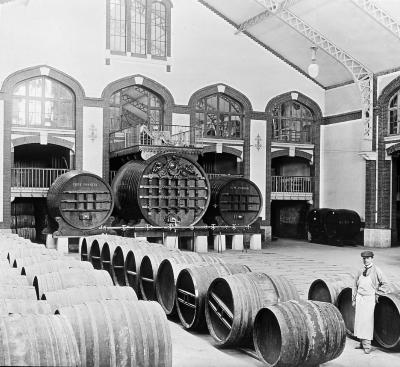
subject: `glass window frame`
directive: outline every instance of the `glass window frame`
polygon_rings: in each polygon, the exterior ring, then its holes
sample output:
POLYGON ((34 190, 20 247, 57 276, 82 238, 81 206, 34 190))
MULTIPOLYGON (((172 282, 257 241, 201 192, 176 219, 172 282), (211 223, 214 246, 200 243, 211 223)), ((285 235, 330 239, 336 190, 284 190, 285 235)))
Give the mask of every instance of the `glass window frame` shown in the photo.
POLYGON ((244 117, 245 115, 244 108, 239 101, 226 94, 218 92, 199 98, 196 102, 194 112, 196 128, 200 128, 203 130, 202 134, 203 138, 234 140, 242 140, 244 135, 244 117), (207 100, 209 101, 215 98, 215 108, 211 108, 211 104, 207 104, 207 100), (209 124, 208 121, 213 115, 215 119, 215 124, 209 124), (228 109, 222 110, 221 104, 225 104, 228 103, 228 109), (238 107, 241 111, 236 111, 238 107), (238 120, 240 124, 236 124, 238 120))
POLYGON ((111 0, 107 0, 107 49, 109 49, 111 54, 120 55, 125 55, 129 54, 134 57, 140 57, 144 58, 148 55, 155 59, 165 60, 171 56, 171 13, 172 3, 168 0, 111 0), (115 8, 111 5, 118 1, 121 7, 124 7, 124 12, 120 11, 120 14, 124 13, 124 31, 119 33, 124 34, 124 47, 113 47, 115 43, 113 31, 116 26, 115 12, 115 8), (135 1, 144 2, 145 14, 143 24, 143 16, 133 13, 135 1), (161 11, 163 18, 156 17, 161 11), (134 43, 136 38, 140 44, 134 43), (133 37, 138 34, 138 38, 133 37), (157 18, 157 22, 153 21, 157 18))
POLYGON ((389 101, 387 107, 388 105, 388 135, 399 135, 400 133, 400 105, 399 101, 400 95, 400 90, 397 91, 397 92, 392 95, 389 101), (395 106, 391 107, 392 102, 396 97, 397 99, 396 103, 397 102, 395 106), (392 121, 391 116, 391 113, 393 113, 392 115, 396 115, 396 121, 392 121))
POLYGON ((54 129, 55 130, 76 130, 76 98, 74 93, 69 87, 54 79, 44 76, 37 77, 24 80, 15 85, 12 94, 12 109, 11 124, 12 128, 54 129), (24 114, 24 123, 14 123, 14 115, 16 112, 24 114), (53 118, 50 124, 46 111, 50 103, 53 105, 53 118), (67 106, 67 115, 69 115, 69 125, 58 126, 60 121, 65 119, 65 106, 67 106), (54 88, 54 93, 58 91, 58 95, 48 96, 47 92, 50 85, 54 88), (16 105, 15 101, 20 101, 24 107, 24 111, 15 110, 16 105), (30 92, 34 90, 31 89, 32 83, 39 83, 41 87, 36 89, 33 96, 30 92), (22 88, 24 94, 16 93, 22 88), (55 115, 55 106, 57 106, 58 115, 55 115), (33 112, 30 107, 35 105, 35 111, 33 112), (35 118, 33 122, 31 118, 35 118), (61 94, 65 97, 60 97, 61 94))

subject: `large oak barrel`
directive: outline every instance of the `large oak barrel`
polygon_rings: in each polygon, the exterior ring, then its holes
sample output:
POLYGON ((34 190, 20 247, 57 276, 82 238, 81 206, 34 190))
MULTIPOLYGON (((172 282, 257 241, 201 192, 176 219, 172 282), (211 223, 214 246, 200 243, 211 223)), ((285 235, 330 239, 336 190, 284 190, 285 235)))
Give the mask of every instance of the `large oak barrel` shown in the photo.
POLYGON ((0 299, 0 316, 5 316, 9 314, 15 313, 22 314, 51 314, 52 312, 49 304, 45 301, 39 301, 35 299, 0 299))
POLYGON ((115 300, 106 301, 89 302, 68 307, 61 307, 57 312, 69 319, 75 334, 83 366, 94 367, 102 366, 149 367, 172 367, 172 348, 170 331, 166 316, 157 302, 135 302, 115 300))
POLYGON ((337 298, 340 292, 345 288, 352 287, 354 282, 354 275, 350 274, 335 274, 329 275, 314 280, 309 289, 308 296, 308 300, 327 302, 337 305, 337 298))
POLYGON ((208 206, 210 198, 210 188, 207 176, 199 164, 183 156, 172 153, 162 153, 152 157, 146 161, 133 160, 127 163, 118 171, 112 183, 112 188, 115 195, 115 205, 118 215, 126 220, 139 220, 144 219, 153 226, 165 226, 171 224, 186 226, 194 225, 201 219, 208 206))
POLYGON ((158 301, 168 316, 175 312, 176 294, 176 282, 179 272, 183 269, 194 264, 204 264, 223 263, 223 260, 216 256, 208 255, 201 255, 197 253, 187 252, 182 252, 179 257, 164 259, 161 263, 158 269, 155 285, 156 285, 156 296, 158 301))
POLYGON ((297 290, 293 284, 285 278, 281 276, 272 275, 261 273, 254 272, 242 274, 236 274, 218 278, 213 281, 208 289, 206 307, 206 319, 209 332, 219 346, 251 346, 252 338, 253 324, 256 313, 263 307, 289 300, 298 300, 299 296, 297 290))
POLYGON ((25 315, 16 314, 5 317, 0 317, 0 339, 3 341, 0 344, 0 366, 47 366, 51 367, 62 366, 81 366, 80 356, 76 340, 70 323, 64 316, 50 315, 25 315))
POLYGON ((306 220, 308 231, 310 234, 310 240, 313 242, 322 242, 322 243, 326 241, 325 222, 326 215, 333 210, 329 208, 318 208, 316 209, 312 209, 308 212, 306 220))
POLYGON ((47 196, 47 204, 49 215, 54 218, 60 217, 69 225, 74 228, 81 230, 95 229, 106 223, 112 212, 114 203, 111 188, 102 178, 94 174, 84 171, 72 170, 58 177, 49 189, 47 196))
POLYGON ((42 274, 40 274, 34 277, 33 285, 35 288, 38 299, 41 299, 43 294, 51 291, 80 286, 87 286, 98 285, 111 286, 113 283, 109 273, 103 270, 70 269, 64 271, 42 274))
POLYGON ((207 291, 209 286, 214 279, 223 276, 240 273, 246 273, 251 271, 247 266, 238 264, 205 264, 199 265, 189 266, 179 272, 176 284, 176 305, 179 318, 182 324, 185 329, 197 329, 201 330, 206 328, 205 311, 205 306, 207 291))
POLYGON ((22 267, 21 274, 26 276, 29 284, 33 284, 35 276, 48 273, 57 272, 64 270, 73 269, 80 269, 93 270, 93 267, 91 263, 78 261, 74 259, 69 259, 65 258, 64 260, 57 260, 42 262, 22 267))
POLYGON ((25 286, 17 285, 0 285, 0 300, 3 299, 20 299, 33 300, 37 300, 37 296, 35 290, 36 289, 32 286, 24 285, 25 286))
POLYGON ((286 367, 290 366, 313 367, 334 359, 341 355, 345 346, 346 336, 344 322, 338 310, 334 305, 324 302, 302 301, 287 301, 260 310, 255 317, 253 335, 254 345, 260 358, 267 366, 286 367))
POLYGON ((391 293, 379 296, 379 302, 375 305, 374 322, 374 335, 375 339, 381 346, 385 348, 398 350, 400 347, 400 293, 391 293))
POLYGON ((255 222, 258 218, 262 209, 262 195, 258 187, 251 181, 245 178, 224 176, 210 179, 211 191, 211 196, 209 205, 203 219, 207 224, 214 224, 218 223, 216 218, 221 218, 223 222, 228 225, 250 225, 255 222))
POLYGON ((352 210, 342 209, 334 209, 327 213, 325 219, 325 227, 326 235, 329 241, 335 241, 341 243, 352 240, 360 233, 361 227, 361 221, 360 217, 356 212, 352 210))
POLYGON ((345 287, 339 294, 337 298, 337 306, 342 316, 346 327, 346 331, 349 336, 352 337, 354 336, 355 309, 352 305, 352 287, 345 287))
POLYGON ((119 300, 136 301, 138 300, 135 292, 131 287, 99 286, 82 286, 47 292, 41 298, 49 303, 52 310, 54 312, 61 307, 70 306, 83 303, 90 301, 109 300, 119 300))

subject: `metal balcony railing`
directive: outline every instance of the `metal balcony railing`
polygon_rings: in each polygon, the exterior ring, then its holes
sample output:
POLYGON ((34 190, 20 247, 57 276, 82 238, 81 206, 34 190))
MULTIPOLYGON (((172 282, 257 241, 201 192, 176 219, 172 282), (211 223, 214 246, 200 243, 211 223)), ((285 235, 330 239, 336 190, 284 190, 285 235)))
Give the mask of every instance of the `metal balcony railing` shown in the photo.
POLYGON ((309 130, 302 130, 302 131, 287 129, 281 129, 279 130, 274 130, 273 132, 272 141, 281 142, 310 144, 313 143, 313 135, 311 131, 309 130))
POLYGON ((161 127, 157 124, 146 124, 133 126, 114 132, 110 133, 110 152, 118 151, 127 148, 139 145, 173 146, 182 147, 203 147, 202 139, 203 133, 202 128, 178 125, 164 125, 161 127))
POLYGON ((56 178, 70 170, 66 169, 40 168, 11 168, 11 186, 15 188, 49 188, 56 179, 56 178))
POLYGON ((298 176, 272 176, 272 192, 277 192, 300 193, 312 193, 312 185, 313 179, 312 177, 298 176))

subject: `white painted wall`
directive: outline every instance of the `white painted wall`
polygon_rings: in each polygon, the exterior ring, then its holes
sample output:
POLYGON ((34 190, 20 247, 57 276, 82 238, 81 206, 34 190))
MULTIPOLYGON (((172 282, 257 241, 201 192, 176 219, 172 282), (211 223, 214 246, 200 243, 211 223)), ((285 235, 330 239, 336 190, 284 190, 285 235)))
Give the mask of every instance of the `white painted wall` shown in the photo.
POLYGON ((325 116, 341 114, 354 111, 361 110, 361 96, 357 84, 353 83, 351 84, 336 88, 327 90, 326 92, 325 107, 325 116))
POLYGON ((363 128, 362 120, 357 120, 348 122, 323 126, 321 134, 321 187, 320 206, 338 209, 348 209, 355 210, 363 219, 365 216, 365 160, 359 155, 360 147, 360 136, 362 136, 363 128))
POLYGON ((172 72, 166 72, 166 62, 153 61, 130 57, 112 57, 110 66, 105 64, 106 52, 106 0, 36 0, 30 2, 25 6, 14 3, 4 3, 0 21, 0 48, 8 51, 0 53, 0 83, 8 75, 18 70, 45 63, 62 71, 78 80, 89 97, 99 97, 107 84, 120 78, 135 74, 142 74, 160 83, 170 90, 177 104, 187 104, 190 97, 195 91, 208 85, 220 82, 237 89, 249 98, 255 110, 264 110, 268 101, 277 95, 292 90, 298 90, 316 101, 323 111, 325 94, 321 88, 247 37, 234 35, 234 28, 195 0, 174 0, 172 11, 172 59, 168 61, 172 68, 172 72))
POLYGON ((83 118, 84 122, 83 127, 83 170, 91 172, 100 176, 102 176, 103 152, 103 109, 94 107, 84 107, 83 112, 83 118))
POLYGON ((250 149, 250 180, 256 184, 260 190, 263 197, 263 207, 261 213, 260 212, 261 217, 265 219, 265 209, 266 205, 265 200, 265 194, 266 186, 265 188, 266 179, 270 179, 270 172, 266 172, 265 168, 266 166, 266 149, 265 145, 266 139, 266 129, 264 121, 256 120, 251 120, 251 134, 252 138, 250 141, 251 146, 250 149), (259 133, 260 137, 260 149, 258 150, 256 146, 256 138, 259 133))
MULTIPOLYGON (((3 198, 4 170, 4 163, 3 159, 0 159, 0 222, 4 221, 3 220, 3 198)), ((2 157, 3 155, 4 143, 4 101, 0 100, 0 150, 2 157)))

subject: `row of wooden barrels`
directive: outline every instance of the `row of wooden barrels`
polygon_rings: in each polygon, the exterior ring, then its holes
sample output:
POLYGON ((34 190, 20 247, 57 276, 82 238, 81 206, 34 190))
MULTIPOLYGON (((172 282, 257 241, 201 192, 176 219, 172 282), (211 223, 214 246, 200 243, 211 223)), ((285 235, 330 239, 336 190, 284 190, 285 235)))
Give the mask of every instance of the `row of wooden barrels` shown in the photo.
MULTIPOLYGON (((338 308, 342 315, 345 323, 347 332, 350 337, 353 337, 354 329, 355 309, 352 305, 352 290, 354 282, 354 275, 344 273, 324 277, 314 280, 309 289, 308 296, 309 300, 328 302, 333 304, 338 308)), ((379 296, 374 313, 374 338, 381 347, 389 349, 398 349, 400 346, 400 283, 393 282, 388 285, 387 293, 379 296)))
POLYGON ((346 338, 345 324, 340 313, 334 305, 325 302, 301 301, 294 285, 284 277, 264 273, 252 272, 246 265, 226 263, 217 256, 168 249, 162 245, 134 239, 108 235, 82 238, 80 245, 80 253, 82 261, 89 261, 95 268, 108 271, 116 283, 133 287, 140 298, 158 301, 168 316, 177 315, 183 327, 188 330, 202 331, 207 329, 217 345, 225 347, 243 347, 254 346, 260 359, 268 366, 287 366, 291 365, 312 366, 337 358, 343 351, 346 338))
POLYGON ((61 255, 57 252, 10 234, 1 234, 0 242, 0 365, 15 366, 25 365, 44 366, 127 366, 170 367, 172 363, 172 345, 170 331, 166 316, 158 303, 139 301, 134 290, 130 287, 115 287, 109 273, 103 270, 94 270, 92 264, 61 255))

